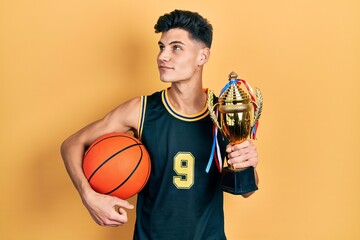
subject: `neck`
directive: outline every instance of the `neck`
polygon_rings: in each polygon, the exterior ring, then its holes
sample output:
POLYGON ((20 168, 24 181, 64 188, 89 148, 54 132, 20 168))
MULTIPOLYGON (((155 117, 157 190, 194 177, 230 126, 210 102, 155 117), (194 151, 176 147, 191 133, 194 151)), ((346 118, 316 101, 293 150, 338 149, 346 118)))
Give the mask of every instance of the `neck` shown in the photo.
POLYGON ((172 83, 171 87, 168 90, 168 96, 171 103, 175 110, 184 114, 189 115, 196 114, 200 112, 204 107, 206 103, 206 95, 205 91, 202 86, 202 81, 196 81, 198 82, 191 81, 193 82, 180 82, 172 83))

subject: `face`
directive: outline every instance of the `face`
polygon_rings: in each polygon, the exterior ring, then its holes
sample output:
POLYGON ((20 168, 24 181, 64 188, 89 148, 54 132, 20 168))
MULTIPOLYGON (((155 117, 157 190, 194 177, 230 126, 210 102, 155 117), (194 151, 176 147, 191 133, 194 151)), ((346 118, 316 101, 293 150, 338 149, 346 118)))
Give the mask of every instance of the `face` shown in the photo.
POLYGON ((169 31, 162 33, 161 37, 158 44, 160 50, 157 58, 157 62, 161 81, 166 82, 174 82, 190 80, 197 73, 198 73, 202 66, 207 60, 208 56, 203 55, 208 53, 209 49, 202 43, 193 39, 189 38, 189 34, 187 31, 180 29, 170 29, 169 31))

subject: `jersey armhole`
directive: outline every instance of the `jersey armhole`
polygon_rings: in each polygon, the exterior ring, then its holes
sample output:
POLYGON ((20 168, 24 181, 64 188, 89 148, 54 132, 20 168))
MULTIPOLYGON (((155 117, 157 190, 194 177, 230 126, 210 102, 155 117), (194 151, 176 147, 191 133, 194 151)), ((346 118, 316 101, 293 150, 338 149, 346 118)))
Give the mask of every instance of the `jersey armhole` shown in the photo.
POLYGON ((139 117, 138 128, 138 139, 141 140, 142 136, 143 126, 145 118, 146 107, 147 101, 147 96, 141 96, 140 109, 139 117))

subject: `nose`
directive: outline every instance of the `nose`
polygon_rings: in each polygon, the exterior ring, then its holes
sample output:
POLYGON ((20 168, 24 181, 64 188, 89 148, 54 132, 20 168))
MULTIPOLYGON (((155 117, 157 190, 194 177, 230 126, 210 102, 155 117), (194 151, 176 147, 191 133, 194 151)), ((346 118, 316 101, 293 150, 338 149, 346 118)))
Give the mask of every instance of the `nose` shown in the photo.
POLYGON ((159 52, 158 56, 158 60, 161 62, 168 62, 170 60, 170 56, 169 51, 168 51, 165 49, 163 49, 163 50, 159 52))

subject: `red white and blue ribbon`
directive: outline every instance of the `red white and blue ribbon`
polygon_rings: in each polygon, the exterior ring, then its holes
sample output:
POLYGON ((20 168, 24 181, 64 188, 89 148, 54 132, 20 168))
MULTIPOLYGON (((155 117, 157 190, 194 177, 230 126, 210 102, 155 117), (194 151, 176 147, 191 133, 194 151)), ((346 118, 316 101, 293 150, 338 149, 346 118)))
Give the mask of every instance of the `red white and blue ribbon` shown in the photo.
MULTIPOLYGON (((213 125, 213 141, 211 153, 206 169, 207 174, 208 173, 212 164, 214 158, 215 158, 215 162, 217 167, 220 172, 222 171, 222 166, 223 166, 220 149, 217 139, 218 131, 218 129, 215 123, 213 125)), ((216 113, 216 117, 218 117, 218 107, 215 111, 216 113)))

